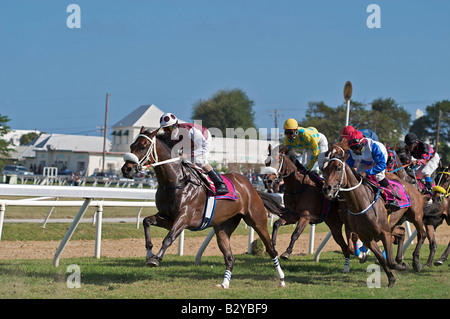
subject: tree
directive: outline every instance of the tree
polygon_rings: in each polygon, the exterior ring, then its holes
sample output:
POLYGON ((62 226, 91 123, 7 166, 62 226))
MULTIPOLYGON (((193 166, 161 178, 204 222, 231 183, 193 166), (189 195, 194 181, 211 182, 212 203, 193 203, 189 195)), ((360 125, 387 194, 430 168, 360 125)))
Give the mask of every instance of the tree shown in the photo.
POLYGON ((192 120, 202 120, 202 125, 208 128, 217 128, 221 130, 224 137, 226 136, 226 128, 241 128, 245 131, 249 128, 255 128, 253 107, 254 101, 250 100, 244 91, 237 88, 230 90, 220 90, 207 100, 200 100, 194 103, 192 120))
MULTIPOLYGON (((410 115, 391 98, 384 99, 379 97, 371 103, 371 108, 367 109, 361 102, 356 101, 352 101, 350 110, 349 123, 357 129, 371 129, 377 134, 380 140, 388 145, 395 145, 402 139, 409 126, 410 115)), ((330 143, 338 141, 341 137, 341 132, 345 124, 347 105, 346 103, 342 104, 335 108, 330 107, 321 102, 310 102, 308 110, 304 120, 299 122, 299 125, 306 127, 311 126, 316 127, 319 131, 325 135, 330 143)))
POLYGON ((39 137, 39 134, 38 134, 34 132, 29 132, 31 133, 23 134, 20 138, 20 145, 27 145, 32 142, 37 138, 39 137))
MULTIPOLYGON (((12 149, 10 147, 9 149, 10 143, 4 139, 0 139, 0 158, 2 159, 6 158, 10 156, 9 153, 12 149)), ((2 116, 0 113, 0 136, 3 136, 12 130, 10 128, 7 124, 10 120, 7 116, 2 116)), ((0 160, 0 165, 2 165, 3 167, 4 161, 0 160)))
POLYGON ((439 145, 438 152, 444 165, 450 163, 450 147, 448 144, 450 140, 450 101, 446 100, 435 103, 426 107, 426 114, 414 121, 409 131, 416 133, 419 139, 431 141, 432 145, 436 148, 438 122, 440 122, 439 135, 439 145), (441 111, 441 117, 439 121, 439 115, 441 111))

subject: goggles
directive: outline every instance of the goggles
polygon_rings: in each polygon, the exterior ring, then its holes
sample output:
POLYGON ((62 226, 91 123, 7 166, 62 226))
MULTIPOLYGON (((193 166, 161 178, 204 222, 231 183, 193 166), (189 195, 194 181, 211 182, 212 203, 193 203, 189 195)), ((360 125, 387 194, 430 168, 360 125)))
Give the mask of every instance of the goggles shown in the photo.
POLYGON ((177 124, 172 124, 174 125, 167 126, 162 128, 164 132, 172 132, 176 125, 177 124))

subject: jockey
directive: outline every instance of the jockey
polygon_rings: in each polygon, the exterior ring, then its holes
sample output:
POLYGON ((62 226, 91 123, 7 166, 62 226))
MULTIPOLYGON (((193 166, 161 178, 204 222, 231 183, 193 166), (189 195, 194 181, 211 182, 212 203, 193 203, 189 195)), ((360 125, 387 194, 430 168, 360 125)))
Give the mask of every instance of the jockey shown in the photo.
MULTIPOLYGON (((346 162, 351 168, 357 165, 357 172, 360 173, 365 172, 366 175, 372 175, 381 186, 385 188, 389 188, 397 199, 401 198, 397 193, 390 185, 386 177, 385 176, 386 164, 388 156, 385 146, 381 143, 365 137, 359 130, 353 130, 348 137, 348 144, 350 148, 349 156, 346 162)), ((400 208, 396 200, 386 202, 388 205, 395 209, 399 209, 400 208)))
MULTIPOLYGON (((170 134, 172 140, 177 140, 176 143, 182 141, 185 136, 190 139, 190 150, 191 161, 204 170, 212 180, 215 186, 217 195, 228 194, 228 189, 219 173, 216 172, 209 163, 207 159, 209 154, 210 145, 212 138, 210 132, 204 127, 200 125, 192 123, 178 123, 177 117, 171 113, 164 113, 160 119, 160 126, 165 134, 170 134)), ((188 144, 186 148, 189 149, 189 145, 188 144)))
MULTIPOLYGON (((369 129, 361 129, 360 132, 363 133, 364 137, 367 137, 375 141, 379 141, 377 134, 373 131, 369 129)), ((341 137, 347 139, 348 139, 349 136, 351 132, 356 130, 353 126, 347 125, 349 126, 344 127, 341 133, 341 137)))
POLYGON ((416 160, 412 160, 413 164, 420 166, 415 175, 420 179, 424 177, 427 190, 430 192, 432 191, 432 181, 431 176, 436 169, 438 168, 439 164, 440 157, 429 144, 420 141, 415 133, 408 133, 405 137, 404 141, 408 150, 415 159, 416 160))
POLYGON ((296 120, 290 117, 284 124, 285 135, 284 144, 289 150, 305 150, 309 158, 306 169, 311 170, 317 160, 318 161, 319 169, 322 170, 325 154, 328 150, 328 141, 324 134, 319 133, 317 129, 313 127, 304 128, 299 126, 296 120))

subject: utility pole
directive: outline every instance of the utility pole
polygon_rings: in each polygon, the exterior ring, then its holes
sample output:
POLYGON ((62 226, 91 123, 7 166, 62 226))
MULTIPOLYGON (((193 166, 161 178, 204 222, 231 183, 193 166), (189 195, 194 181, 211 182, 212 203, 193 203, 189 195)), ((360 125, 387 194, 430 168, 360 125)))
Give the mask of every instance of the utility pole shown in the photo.
POLYGON ((438 122, 437 129, 436 147, 436 153, 438 152, 439 144, 440 125, 442 114, 442 110, 439 110, 438 122))
POLYGON ((108 92, 106 95, 106 102, 105 119, 105 123, 103 133, 104 133, 103 150, 102 172, 103 173, 105 172, 105 168, 106 152, 107 131, 108 110, 109 104, 109 98, 110 94, 108 92))
POLYGON ((269 115, 272 117, 273 116, 274 118, 275 128, 278 128, 278 117, 285 115, 278 112, 283 111, 282 109, 270 109, 268 110, 271 114, 272 112, 274 113, 269 115))

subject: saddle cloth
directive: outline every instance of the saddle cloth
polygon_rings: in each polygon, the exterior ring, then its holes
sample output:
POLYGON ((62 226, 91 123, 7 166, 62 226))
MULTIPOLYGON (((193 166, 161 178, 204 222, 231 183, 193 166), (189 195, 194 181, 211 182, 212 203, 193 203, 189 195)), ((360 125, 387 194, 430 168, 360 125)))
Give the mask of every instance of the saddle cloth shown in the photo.
POLYGON ((382 189, 382 196, 386 203, 388 201, 394 200, 398 203, 400 208, 410 207, 411 203, 410 199, 404 188, 404 187, 401 183, 394 180, 388 180, 390 185, 397 193, 397 194, 401 196, 401 199, 398 199, 393 196, 392 191, 391 189, 380 186, 377 182, 375 182, 371 175, 369 179, 376 185, 382 189))
MULTIPOLYGON (((203 219, 201 226, 193 231, 199 231, 204 229, 208 227, 213 217, 215 211, 216 205, 216 201, 222 199, 237 200, 236 192, 233 184, 227 177, 223 176, 222 177, 227 186, 229 193, 222 195, 217 195, 216 197, 214 192, 208 191, 205 206, 204 212, 203 219)), ((209 186, 214 190, 215 190, 214 184, 210 180, 208 176, 208 181, 213 184, 209 186)))

